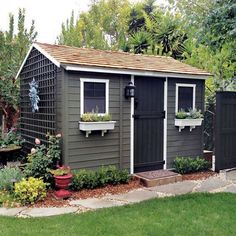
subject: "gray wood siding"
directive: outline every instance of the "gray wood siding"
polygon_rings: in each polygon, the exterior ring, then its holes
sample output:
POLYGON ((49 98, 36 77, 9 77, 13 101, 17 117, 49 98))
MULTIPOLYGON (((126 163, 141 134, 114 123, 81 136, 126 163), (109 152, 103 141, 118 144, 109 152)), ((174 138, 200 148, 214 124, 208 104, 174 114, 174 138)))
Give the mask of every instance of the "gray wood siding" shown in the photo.
POLYGON ((168 78, 168 93, 167 128, 167 168, 172 168, 173 160, 178 156, 187 156, 194 157, 203 155, 203 125, 192 130, 192 132, 189 131, 189 127, 184 128, 180 133, 177 127, 175 127, 174 122, 175 117, 176 87, 176 83, 196 84, 196 108, 204 110, 204 80, 175 79, 168 78))
POLYGON ((64 71, 63 79, 61 89, 57 94, 61 94, 62 108, 57 110, 58 114, 62 113, 62 119, 58 121, 58 127, 61 127, 63 135, 63 150, 64 162, 73 169, 90 168, 96 168, 103 165, 115 165, 121 168, 130 168, 130 101, 124 98, 124 88, 130 80, 130 76, 113 75, 109 74, 87 73, 70 72, 64 71), (101 132, 92 132, 87 139, 84 133, 79 130, 78 123, 80 119, 80 78, 109 79, 109 112, 115 122, 116 120, 115 129, 110 131, 103 137, 101 136, 101 132))

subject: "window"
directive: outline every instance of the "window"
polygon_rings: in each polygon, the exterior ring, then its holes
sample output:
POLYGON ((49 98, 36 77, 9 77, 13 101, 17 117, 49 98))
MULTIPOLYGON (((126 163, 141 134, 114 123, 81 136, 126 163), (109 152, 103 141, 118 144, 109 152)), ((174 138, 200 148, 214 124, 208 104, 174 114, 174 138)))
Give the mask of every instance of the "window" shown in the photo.
POLYGON ((195 95, 196 85, 194 84, 176 84, 176 112, 177 112, 181 109, 182 109, 187 112, 190 109, 195 109, 195 95))
POLYGON ((83 113, 90 112, 96 112, 100 114, 103 114, 108 113, 108 96, 109 84, 109 80, 93 79, 81 79, 81 116, 83 113))

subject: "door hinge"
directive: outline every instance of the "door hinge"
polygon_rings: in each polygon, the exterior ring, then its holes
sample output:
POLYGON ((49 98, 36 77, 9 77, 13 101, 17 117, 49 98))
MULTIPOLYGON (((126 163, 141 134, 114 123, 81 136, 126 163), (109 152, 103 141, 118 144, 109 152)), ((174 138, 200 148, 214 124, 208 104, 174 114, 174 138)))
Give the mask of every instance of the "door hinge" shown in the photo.
POLYGON ((166 111, 163 111, 162 114, 162 118, 164 118, 165 120, 166 116, 166 111))

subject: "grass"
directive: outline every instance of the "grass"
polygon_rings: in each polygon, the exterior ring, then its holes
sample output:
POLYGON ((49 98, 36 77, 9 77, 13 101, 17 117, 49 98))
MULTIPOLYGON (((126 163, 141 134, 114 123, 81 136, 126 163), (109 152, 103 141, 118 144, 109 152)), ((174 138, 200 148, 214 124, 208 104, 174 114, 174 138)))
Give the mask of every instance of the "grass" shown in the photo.
POLYGON ((5 217, 0 217, 0 234, 5 236, 10 235, 78 235, 132 235, 182 235, 221 235, 236 235, 236 195, 228 193, 206 194, 192 194, 174 197, 159 199, 154 199, 137 204, 120 207, 99 210, 76 215, 72 214, 43 218, 29 218, 29 219, 5 217))

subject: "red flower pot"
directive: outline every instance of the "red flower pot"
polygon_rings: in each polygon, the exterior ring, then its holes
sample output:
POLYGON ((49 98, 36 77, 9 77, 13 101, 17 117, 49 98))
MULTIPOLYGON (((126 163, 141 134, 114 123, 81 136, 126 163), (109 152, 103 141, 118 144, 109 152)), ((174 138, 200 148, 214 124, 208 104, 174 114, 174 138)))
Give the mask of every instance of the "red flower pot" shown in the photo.
POLYGON ((61 198, 67 198, 71 196, 71 192, 67 190, 69 188, 69 184, 71 183, 72 178, 72 174, 68 174, 66 175, 58 176, 54 176, 55 180, 55 184, 56 186, 59 190, 55 192, 56 197, 61 198))

